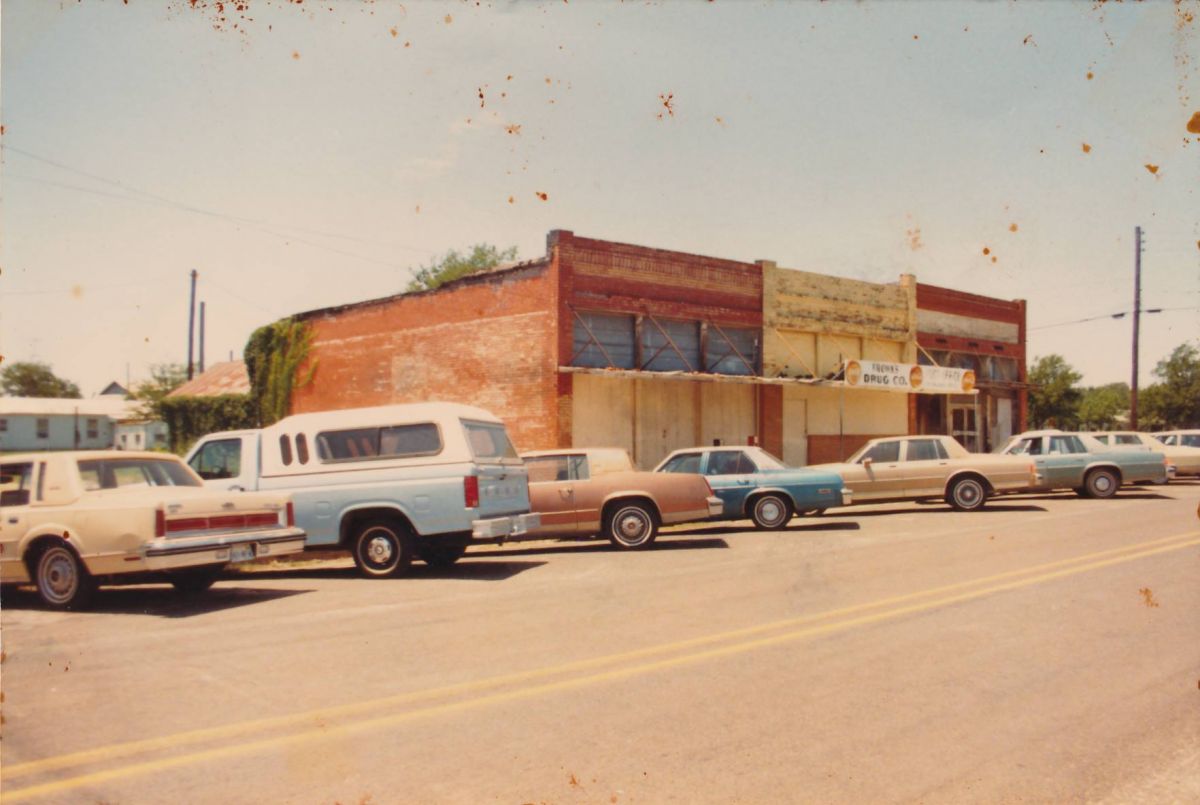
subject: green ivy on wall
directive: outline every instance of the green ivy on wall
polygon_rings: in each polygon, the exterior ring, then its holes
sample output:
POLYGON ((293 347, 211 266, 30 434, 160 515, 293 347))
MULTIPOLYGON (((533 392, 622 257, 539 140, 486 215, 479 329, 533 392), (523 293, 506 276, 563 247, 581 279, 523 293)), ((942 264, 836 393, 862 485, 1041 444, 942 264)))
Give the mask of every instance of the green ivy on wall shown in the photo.
POLYGON ((251 386, 250 399, 260 427, 265 427, 290 414, 292 391, 311 382, 316 369, 316 361, 311 362, 303 376, 298 378, 297 373, 308 357, 312 333, 306 324, 288 317, 257 329, 250 337, 245 348, 244 355, 251 386))

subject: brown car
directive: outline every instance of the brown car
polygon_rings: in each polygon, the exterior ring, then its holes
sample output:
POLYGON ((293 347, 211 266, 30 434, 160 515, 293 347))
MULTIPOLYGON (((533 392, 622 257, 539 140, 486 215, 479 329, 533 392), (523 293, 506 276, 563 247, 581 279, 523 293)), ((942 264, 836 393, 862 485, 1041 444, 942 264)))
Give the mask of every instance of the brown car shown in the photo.
POLYGON ((647 547, 654 541, 659 526, 702 520, 721 513, 723 506, 703 476, 695 474, 669 474, 637 471, 625 450, 617 448, 581 448, 522 453, 528 472, 531 510, 541 515, 541 526, 528 533, 533 537, 605 535, 617 548, 634 549, 647 547))

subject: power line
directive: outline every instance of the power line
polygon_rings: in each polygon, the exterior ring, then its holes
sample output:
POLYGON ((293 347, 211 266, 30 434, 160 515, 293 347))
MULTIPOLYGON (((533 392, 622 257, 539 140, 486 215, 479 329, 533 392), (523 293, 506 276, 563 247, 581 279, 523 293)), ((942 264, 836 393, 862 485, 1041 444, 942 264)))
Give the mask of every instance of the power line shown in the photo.
POLYGON ((144 203, 151 203, 222 220, 272 235, 290 242, 292 241, 341 255, 391 268, 406 270, 412 267, 363 255, 296 237, 288 232, 300 232, 321 237, 337 238, 381 245, 427 255, 436 254, 434 250, 380 241, 374 241, 340 233, 324 232, 294 225, 281 225, 224 212, 207 209, 131 186, 123 182, 76 168, 12 145, 2 144, 0 148, 59 169, 64 170, 119 189, 134 196, 116 194, 41 178, 9 174, 9 178, 14 178, 36 182, 71 190, 144 203))
MULTIPOLYGON (((1030 331, 1035 330, 1040 330, 1065 326, 1106 319, 1122 319, 1128 315, 1133 311, 1121 311, 1121 312, 1091 317, 1028 328, 1030 331)), ((1200 310, 1200 307, 1157 307, 1155 308, 1142 308, 1142 313, 1156 313, 1195 310, 1200 310)))

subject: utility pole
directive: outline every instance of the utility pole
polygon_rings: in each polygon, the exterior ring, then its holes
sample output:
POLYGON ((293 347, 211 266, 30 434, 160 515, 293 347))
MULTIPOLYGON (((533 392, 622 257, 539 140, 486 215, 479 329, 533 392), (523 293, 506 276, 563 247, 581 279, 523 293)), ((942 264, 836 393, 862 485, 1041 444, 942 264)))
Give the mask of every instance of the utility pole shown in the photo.
POLYGON ((188 345, 187 376, 190 381, 194 376, 193 354, 194 344, 195 316, 195 301, 196 287, 198 272, 194 269, 190 272, 191 286, 189 308, 188 345))
POLYGON ((205 370, 205 323, 206 303, 201 300, 200 307, 199 330, 199 373, 203 374, 205 370))
POLYGON ((1135 292, 1133 312, 1132 363, 1131 393, 1130 400, 1130 427, 1135 431, 1138 427, 1138 385, 1139 363, 1139 339, 1141 304, 1141 285, 1140 281, 1142 246, 1142 228, 1138 225, 1135 229, 1135 292))

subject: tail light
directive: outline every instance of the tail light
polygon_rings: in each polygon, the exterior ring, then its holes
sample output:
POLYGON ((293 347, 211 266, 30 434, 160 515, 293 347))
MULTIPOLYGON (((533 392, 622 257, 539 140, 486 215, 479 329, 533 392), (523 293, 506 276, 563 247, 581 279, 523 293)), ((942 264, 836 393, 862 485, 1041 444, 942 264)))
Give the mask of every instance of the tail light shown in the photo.
POLYGON ((469 509, 478 508, 480 500, 479 493, 479 481, 477 476, 466 476, 463 483, 464 489, 464 499, 465 507, 469 509))
POLYGON ((289 527, 294 527, 295 523, 294 504, 290 499, 286 506, 286 525, 289 527))
POLYGON ((160 508, 156 510, 155 521, 155 534, 156 538, 162 538, 166 536, 166 520, 165 511, 160 508))

